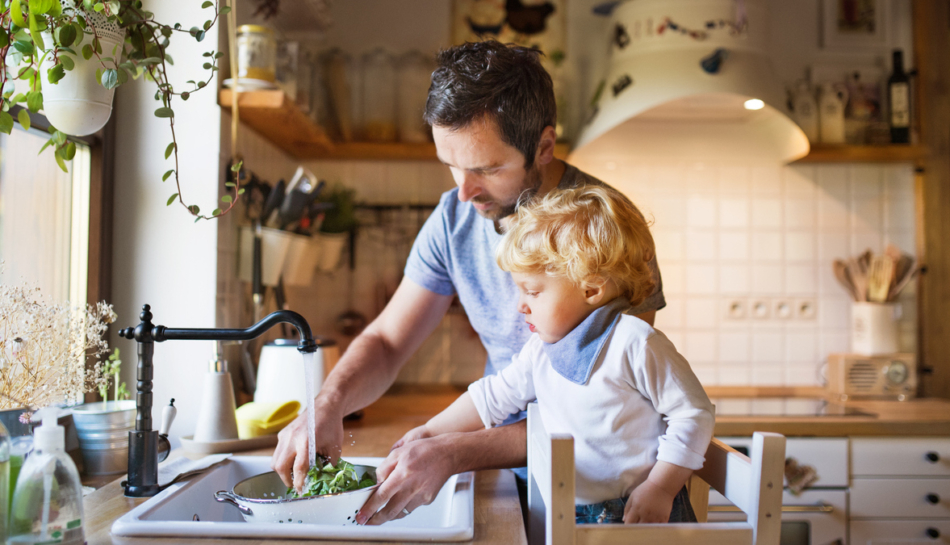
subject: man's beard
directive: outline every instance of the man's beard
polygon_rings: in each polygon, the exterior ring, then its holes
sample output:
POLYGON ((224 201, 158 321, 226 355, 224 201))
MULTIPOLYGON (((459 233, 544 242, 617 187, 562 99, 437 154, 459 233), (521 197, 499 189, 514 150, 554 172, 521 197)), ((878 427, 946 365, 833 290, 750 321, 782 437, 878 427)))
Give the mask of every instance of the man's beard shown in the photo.
MULTIPOLYGON (((530 202, 537 194, 542 184, 542 178, 540 169, 536 164, 527 170, 517 197, 511 203, 498 203, 496 200, 497 207, 493 209, 482 211, 477 210, 480 215, 496 223, 505 218, 514 214, 520 204, 530 202)), ((476 197, 472 202, 480 202, 479 198, 476 197)))

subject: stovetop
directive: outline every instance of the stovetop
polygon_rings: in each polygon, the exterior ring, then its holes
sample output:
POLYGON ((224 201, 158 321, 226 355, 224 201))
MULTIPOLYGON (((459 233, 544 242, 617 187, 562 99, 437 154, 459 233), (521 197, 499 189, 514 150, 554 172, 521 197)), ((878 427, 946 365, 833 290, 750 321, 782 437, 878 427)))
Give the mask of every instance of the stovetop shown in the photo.
POLYGON ((845 417, 849 416, 866 417, 874 417, 874 414, 849 406, 833 403, 821 398, 796 398, 786 397, 764 398, 717 398, 711 399, 716 408, 716 416, 760 416, 783 417, 818 416, 845 417))

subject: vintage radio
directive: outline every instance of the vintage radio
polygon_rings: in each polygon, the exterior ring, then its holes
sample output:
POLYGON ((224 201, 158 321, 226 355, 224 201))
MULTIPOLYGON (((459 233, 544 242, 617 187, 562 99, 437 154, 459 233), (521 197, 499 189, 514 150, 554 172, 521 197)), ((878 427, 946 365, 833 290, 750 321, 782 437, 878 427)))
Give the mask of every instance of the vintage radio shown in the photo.
POLYGON ((903 353, 884 355, 868 356, 853 354, 833 354, 829 356, 827 369, 828 389, 830 395, 837 396, 840 400, 870 398, 903 400, 915 397, 918 384, 918 374, 915 354, 903 353))

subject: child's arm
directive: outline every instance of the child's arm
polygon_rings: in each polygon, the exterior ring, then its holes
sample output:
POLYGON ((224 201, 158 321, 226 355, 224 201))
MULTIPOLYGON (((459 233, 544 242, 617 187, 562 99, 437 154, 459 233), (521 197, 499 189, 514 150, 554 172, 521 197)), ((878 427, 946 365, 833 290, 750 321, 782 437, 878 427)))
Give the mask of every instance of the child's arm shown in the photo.
POLYGON ((632 491, 625 507, 623 523, 665 523, 669 521, 674 499, 692 474, 693 470, 670 463, 657 460, 647 479, 632 491))
POLYGON ((467 391, 462 395, 447 408, 427 422, 425 426, 429 436, 434 436, 452 432, 463 432, 476 431, 485 427, 470 395, 467 391))

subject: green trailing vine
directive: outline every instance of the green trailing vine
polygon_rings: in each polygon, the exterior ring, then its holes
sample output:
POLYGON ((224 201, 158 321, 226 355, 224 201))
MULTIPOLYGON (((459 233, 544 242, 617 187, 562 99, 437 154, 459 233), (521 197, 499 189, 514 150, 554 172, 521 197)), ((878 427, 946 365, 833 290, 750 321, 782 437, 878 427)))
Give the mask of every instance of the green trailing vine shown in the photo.
MULTIPOLYGON (((105 89, 112 89, 129 81, 142 78, 156 84, 155 100, 161 104, 153 113, 156 117, 168 120, 171 139, 165 150, 165 160, 173 158, 174 166, 162 175, 163 183, 173 176, 177 190, 167 201, 168 206, 179 201, 197 220, 213 218, 228 214, 244 191, 240 186, 241 162, 233 165, 220 206, 207 215, 202 214, 198 205, 184 202, 180 177, 179 148, 175 132, 174 99, 187 101, 192 94, 208 87, 218 69, 218 61, 224 53, 211 50, 203 53, 206 79, 190 80, 178 91, 169 80, 166 67, 175 63, 167 52, 172 36, 184 33, 200 43, 221 16, 231 12, 226 0, 204 0, 200 7, 214 12, 203 24, 186 29, 179 23, 169 25, 156 21, 153 13, 144 9, 141 0, 82 0, 79 10, 72 3, 59 0, 0 0, 2 7, 0 14, 0 132, 11 134, 14 124, 11 107, 21 105, 16 121, 25 129, 30 129, 30 113, 43 110, 42 84, 40 74, 45 59, 53 60, 46 74, 49 84, 58 84, 75 66, 80 55, 85 61, 98 61, 97 80, 105 89), (100 32, 89 16, 97 12, 125 33, 125 40, 110 51, 103 51, 100 32), (16 93, 14 80, 26 82, 27 92, 16 93)), ((66 162, 73 159, 77 148, 66 134, 50 126, 50 137, 39 152, 51 147, 58 166, 66 173, 66 162)))

